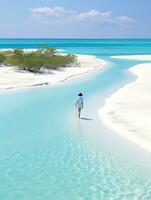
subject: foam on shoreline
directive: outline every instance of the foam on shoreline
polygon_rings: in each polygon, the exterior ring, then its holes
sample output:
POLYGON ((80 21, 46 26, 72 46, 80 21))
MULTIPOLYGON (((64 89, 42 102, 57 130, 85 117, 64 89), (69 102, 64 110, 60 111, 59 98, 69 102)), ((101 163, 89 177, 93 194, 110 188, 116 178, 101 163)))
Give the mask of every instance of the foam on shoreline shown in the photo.
POLYGON ((125 55, 121 56, 111 56, 111 58, 118 59, 123 59, 132 60, 145 61, 151 61, 151 55, 140 55, 142 56, 138 55, 125 55))

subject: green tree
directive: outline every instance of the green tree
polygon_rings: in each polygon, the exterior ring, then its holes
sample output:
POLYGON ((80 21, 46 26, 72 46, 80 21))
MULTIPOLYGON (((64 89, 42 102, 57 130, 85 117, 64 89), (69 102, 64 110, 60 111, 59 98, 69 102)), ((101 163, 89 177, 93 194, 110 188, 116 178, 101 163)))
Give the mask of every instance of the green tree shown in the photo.
POLYGON ((58 51, 54 48, 46 48, 43 53, 46 55, 51 56, 55 56, 57 52, 58 51))
POLYGON ((25 54, 22 58, 22 61, 17 65, 22 69, 27 70, 31 72, 39 72, 42 67, 43 67, 44 63, 44 59, 42 59, 39 55, 39 57, 33 52, 25 54))
POLYGON ((6 58, 5 54, 2 52, 0 52, 0 66, 3 64, 6 58))
POLYGON ((14 49, 13 52, 14 55, 20 56, 24 54, 24 53, 23 49, 21 49, 17 48, 19 49, 14 49))
POLYGON ((54 48, 48 48, 44 49, 40 49, 36 51, 32 52, 25 52, 20 49, 16 49, 10 54, 9 52, 6 58, 6 63, 9 64, 17 66, 21 69, 30 71, 31 72, 38 72, 42 69, 40 68, 51 69, 55 69, 61 67, 65 67, 72 63, 74 63, 76 59, 76 57, 72 55, 60 55, 56 54, 56 49, 54 48))

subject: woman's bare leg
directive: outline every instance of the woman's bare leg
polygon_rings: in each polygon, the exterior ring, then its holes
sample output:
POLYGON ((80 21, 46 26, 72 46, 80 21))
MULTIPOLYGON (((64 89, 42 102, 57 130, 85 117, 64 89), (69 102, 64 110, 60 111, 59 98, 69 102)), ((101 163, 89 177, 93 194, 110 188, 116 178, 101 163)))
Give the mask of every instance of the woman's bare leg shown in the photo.
POLYGON ((78 108, 78 116, 80 119, 81 113, 81 108, 78 108))

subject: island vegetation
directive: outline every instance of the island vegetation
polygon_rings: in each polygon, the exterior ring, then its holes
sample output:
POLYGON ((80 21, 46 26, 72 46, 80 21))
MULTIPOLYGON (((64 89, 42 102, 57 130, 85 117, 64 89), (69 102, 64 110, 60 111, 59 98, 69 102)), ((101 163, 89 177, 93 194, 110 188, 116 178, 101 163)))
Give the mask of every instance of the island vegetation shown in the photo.
POLYGON ((23 70, 27 70, 27 71, 36 73, 37 72, 41 72, 45 69, 57 69, 61 67, 64 67, 71 66, 71 64, 75 63, 76 59, 76 57, 77 56, 68 54, 69 55, 64 55, 58 54, 57 49, 53 48, 51 48, 45 47, 47 48, 42 48, 35 51, 25 51, 22 49, 17 49, 4 51, 0 51, 0 66, 3 64, 9 66, 9 65, 13 66, 17 66, 19 69, 23 70))

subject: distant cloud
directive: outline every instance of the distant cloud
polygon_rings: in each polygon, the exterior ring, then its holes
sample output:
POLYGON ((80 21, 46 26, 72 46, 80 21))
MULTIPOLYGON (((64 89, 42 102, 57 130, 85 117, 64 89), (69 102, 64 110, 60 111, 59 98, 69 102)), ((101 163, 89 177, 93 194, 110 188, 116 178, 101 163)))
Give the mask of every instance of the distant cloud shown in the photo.
POLYGON ((32 15, 37 16, 35 15, 42 16, 47 16, 60 17, 66 15, 74 14, 75 12, 71 10, 65 10, 64 8, 60 7, 52 7, 54 8, 48 7, 41 7, 37 8, 31 8, 32 15))
POLYGON ((86 12, 80 12, 80 13, 76 11, 70 10, 65 9, 61 7, 40 7, 38 8, 31 8, 32 16, 33 19, 36 19, 43 23, 50 23, 54 22, 55 19, 57 21, 55 22, 68 23, 82 22, 86 21, 91 22, 110 23, 117 24, 115 23, 128 24, 135 24, 136 22, 135 20, 127 16, 119 16, 115 17, 113 16, 111 11, 102 12, 94 9, 90 10, 86 12))
POLYGON ((76 19, 79 20, 91 20, 91 19, 95 20, 102 19, 111 18, 112 16, 112 12, 108 11, 106 12, 102 12, 92 9, 94 10, 91 10, 87 12, 80 13, 72 16, 71 17, 76 19))
POLYGON ((135 20, 130 17, 126 16, 119 16, 118 18, 117 16, 117 20, 123 24, 134 24, 137 22, 135 20))
POLYGON ((59 16, 65 12, 65 10, 61 7, 56 7, 52 8, 48 7, 38 7, 40 8, 35 8, 31 9, 32 13, 35 15, 50 15, 59 16))

